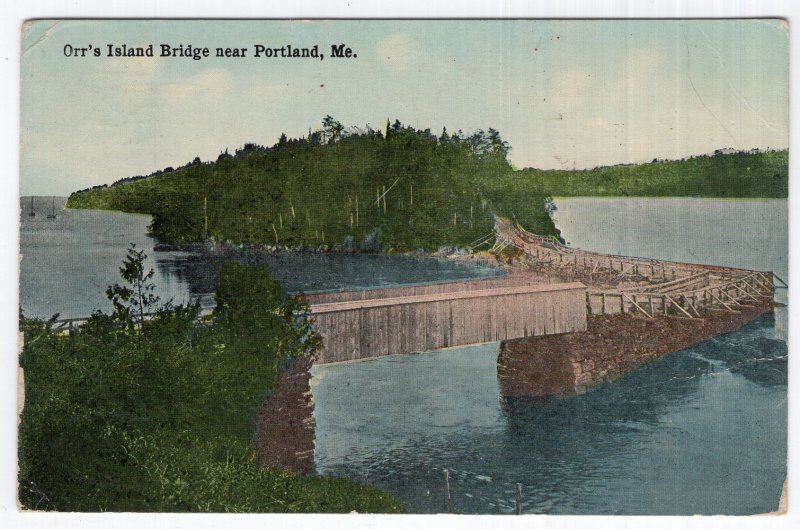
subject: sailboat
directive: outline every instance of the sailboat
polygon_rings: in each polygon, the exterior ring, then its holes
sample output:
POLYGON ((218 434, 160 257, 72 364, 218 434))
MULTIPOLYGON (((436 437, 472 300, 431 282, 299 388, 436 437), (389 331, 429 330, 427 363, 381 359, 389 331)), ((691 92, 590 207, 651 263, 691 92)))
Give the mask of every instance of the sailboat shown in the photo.
POLYGON ((47 218, 50 219, 54 219, 56 218, 54 201, 53 199, 52 206, 52 213, 47 215, 47 218))
POLYGON ((31 196, 31 208, 29 213, 29 217, 35 217, 35 212, 33 209, 33 196, 31 196))

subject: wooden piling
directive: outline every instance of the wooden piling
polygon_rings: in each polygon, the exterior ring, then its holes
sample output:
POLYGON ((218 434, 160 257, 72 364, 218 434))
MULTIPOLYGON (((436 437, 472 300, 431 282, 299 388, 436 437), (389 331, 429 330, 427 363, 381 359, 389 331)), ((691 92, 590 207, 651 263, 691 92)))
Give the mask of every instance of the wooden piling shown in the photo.
POLYGON ((204 197, 204 238, 208 239, 208 223, 207 204, 207 197, 204 197))
POLYGON ((444 513, 450 513, 451 507, 451 502, 449 480, 449 471, 445 468, 443 472, 444 478, 444 513))
POLYGON ((515 514, 517 515, 521 515, 521 483, 516 483, 516 489, 515 514))

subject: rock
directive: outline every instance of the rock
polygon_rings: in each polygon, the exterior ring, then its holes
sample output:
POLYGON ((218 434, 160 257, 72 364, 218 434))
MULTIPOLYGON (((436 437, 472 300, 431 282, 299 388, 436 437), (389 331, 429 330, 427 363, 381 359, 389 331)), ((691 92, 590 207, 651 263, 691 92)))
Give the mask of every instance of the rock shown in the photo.
POLYGON ((660 316, 646 320, 634 319, 629 313, 612 316, 590 316, 586 332, 532 337, 502 341, 497 366, 501 396, 506 397, 560 395, 573 395, 583 393, 592 387, 613 380, 643 364, 659 357, 707 340, 717 335, 733 331, 774 308, 771 303, 745 308, 738 313, 717 313, 705 315, 701 322, 660 316))
POLYGON ((313 458, 315 431, 315 423, 313 413, 313 400, 311 395, 309 370, 313 361, 310 357, 302 357, 293 360, 281 373, 275 389, 262 404, 258 417, 256 437, 256 464, 261 467, 304 475, 313 469, 313 458))

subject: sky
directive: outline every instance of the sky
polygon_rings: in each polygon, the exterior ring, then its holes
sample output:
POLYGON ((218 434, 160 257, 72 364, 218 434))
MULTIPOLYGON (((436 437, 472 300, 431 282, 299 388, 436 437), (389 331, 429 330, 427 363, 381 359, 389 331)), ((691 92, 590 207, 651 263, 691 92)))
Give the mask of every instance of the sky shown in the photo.
POLYGON ((729 20, 415 21, 34 21, 23 29, 21 71, 21 195, 66 195, 75 190, 186 163, 198 156, 205 161, 250 142, 272 146, 283 132, 290 137, 303 136, 329 114, 347 126, 384 128, 387 118, 435 132, 495 128, 512 147, 510 159, 516 167, 578 168, 676 158, 727 148, 788 148, 788 26, 783 20, 729 20), (318 45, 326 59, 254 58, 256 44, 268 47, 318 45), (161 44, 208 47, 212 56, 202 59, 158 56, 161 44), (107 57, 107 44, 141 47, 153 44, 156 57, 107 57), (216 58, 216 47, 248 47, 246 58, 216 58), (66 56, 65 48, 100 47, 101 57, 66 56), (358 56, 348 59, 330 57, 332 44, 346 44, 358 56))

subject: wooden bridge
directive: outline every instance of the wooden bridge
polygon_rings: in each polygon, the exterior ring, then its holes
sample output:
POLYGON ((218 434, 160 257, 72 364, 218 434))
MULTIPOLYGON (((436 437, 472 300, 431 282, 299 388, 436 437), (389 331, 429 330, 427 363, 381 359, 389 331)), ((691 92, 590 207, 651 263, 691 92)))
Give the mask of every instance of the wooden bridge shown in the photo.
MULTIPOLYGON (((538 274, 512 272, 501 278, 384 288, 304 294, 317 329, 323 339, 323 349, 316 363, 321 364, 356 360, 395 354, 428 351, 451 347, 491 342, 537 335, 572 332, 586 330, 586 286, 579 282, 549 283, 538 274)), ((83 317, 57 320, 52 323, 53 332, 71 333, 89 319, 83 317)), ((198 318, 210 315, 212 309, 204 309, 198 314, 198 318)), ((147 313, 143 319, 150 320, 155 314, 147 313)))
POLYGON ((531 268, 569 273, 588 278, 587 305, 590 314, 638 313, 649 318, 659 314, 699 319, 705 310, 737 312, 737 307, 773 301, 776 279, 781 283, 777 288, 786 287, 785 283, 772 273, 726 267, 604 254, 566 247, 553 238, 542 237, 525 231, 506 220, 497 218, 495 225, 497 243, 519 249, 531 268), (603 280, 591 281, 596 274, 613 277, 613 284, 602 284, 603 280))
POLYGON ((424 351, 538 335, 581 331, 586 329, 586 287, 579 282, 542 284, 539 277, 527 274, 514 274, 498 279, 319 294, 305 295, 324 345, 317 363, 321 364, 356 360, 395 354, 424 351))
MULTIPOLYGON (((395 354, 416 352, 541 335, 586 331, 588 315, 630 313, 650 318, 661 315, 700 319, 705 311, 737 312, 742 306, 772 303, 775 287, 774 278, 784 283, 772 273, 716 266, 612 255, 569 248, 554 239, 531 234, 503 219, 496 218, 493 238, 495 251, 511 246, 520 251, 529 266, 535 273, 512 272, 501 278, 434 284, 310 294, 304 295, 323 341, 323 349, 318 360, 319 364, 349 361, 395 354)), ((57 321, 54 330, 65 332, 84 322, 85 318, 57 321)), ((484 237, 482 244, 488 244, 492 237, 484 237)))

